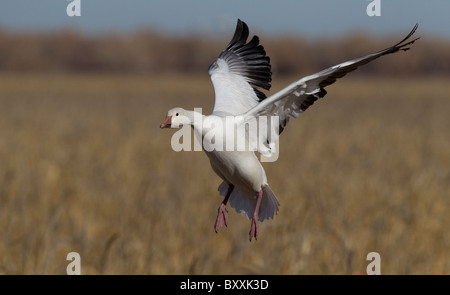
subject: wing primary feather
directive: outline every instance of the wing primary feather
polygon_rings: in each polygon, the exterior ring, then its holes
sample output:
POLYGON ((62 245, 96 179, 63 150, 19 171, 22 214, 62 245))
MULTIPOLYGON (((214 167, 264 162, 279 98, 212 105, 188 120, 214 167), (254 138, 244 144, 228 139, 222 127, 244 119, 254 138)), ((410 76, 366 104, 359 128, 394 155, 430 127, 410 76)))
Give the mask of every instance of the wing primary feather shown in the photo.
MULTIPOLYGON (((227 46, 226 49, 221 52, 217 60, 222 59, 227 63, 230 72, 243 76, 253 89, 259 102, 263 100, 267 97, 259 88, 267 90, 271 89, 271 71, 270 58, 267 56, 263 46, 259 44, 259 40, 258 36, 253 36, 251 40, 247 43, 247 39, 249 35, 249 30, 247 25, 239 19, 237 23, 235 32, 230 42, 227 46)), ((217 68, 217 62, 214 62, 209 68, 210 73, 217 68)))
POLYGON ((325 87, 336 82, 336 80, 355 70, 360 66, 364 65, 382 56, 400 51, 401 50, 405 51, 409 50, 411 45, 420 38, 416 38, 410 41, 408 41, 417 30, 418 24, 415 25, 408 35, 399 42, 392 46, 377 52, 339 64, 298 80, 289 85, 280 91, 274 94, 251 109, 244 114, 245 119, 260 116, 276 116, 280 117, 279 134, 284 130, 288 122, 289 116, 296 118, 316 101, 327 94, 325 87))
POLYGON ((237 24, 236 29, 234 35, 232 39, 226 48, 225 51, 230 50, 233 46, 243 44, 245 44, 246 39, 248 38, 249 32, 248 26, 247 26, 245 22, 242 22, 239 18, 237 24))

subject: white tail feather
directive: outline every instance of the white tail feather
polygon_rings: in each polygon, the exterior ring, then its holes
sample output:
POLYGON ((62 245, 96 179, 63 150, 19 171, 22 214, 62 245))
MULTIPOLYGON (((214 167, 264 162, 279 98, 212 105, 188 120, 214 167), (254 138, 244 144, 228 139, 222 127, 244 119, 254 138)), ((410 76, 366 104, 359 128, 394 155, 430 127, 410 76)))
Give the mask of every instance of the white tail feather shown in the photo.
MULTIPOLYGON (((235 187, 229 199, 230 206, 236 210, 236 211, 249 219, 251 219, 253 215, 256 204, 256 194, 253 196, 249 196, 245 195, 242 191, 235 187)), ((280 203, 273 192, 268 185, 267 185, 262 188, 263 192, 261 203, 260 205, 259 216, 258 220, 262 222, 266 219, 273 219, 279 210, 280 203)), ((219 187, 218 190, 221 196, 225 197, 229 186, 226 182, 222 182, 219 187)))

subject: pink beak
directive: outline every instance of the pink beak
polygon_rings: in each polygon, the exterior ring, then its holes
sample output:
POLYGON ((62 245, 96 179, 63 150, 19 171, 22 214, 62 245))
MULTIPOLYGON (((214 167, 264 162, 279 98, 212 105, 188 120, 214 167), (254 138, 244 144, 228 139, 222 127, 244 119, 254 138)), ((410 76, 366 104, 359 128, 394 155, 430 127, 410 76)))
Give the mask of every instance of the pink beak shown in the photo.
POLYGON ((172 116, 167 116, 167 117, 164 121, 160 126, 160 128, 169 128, 171 126, 171 122, 172 116))

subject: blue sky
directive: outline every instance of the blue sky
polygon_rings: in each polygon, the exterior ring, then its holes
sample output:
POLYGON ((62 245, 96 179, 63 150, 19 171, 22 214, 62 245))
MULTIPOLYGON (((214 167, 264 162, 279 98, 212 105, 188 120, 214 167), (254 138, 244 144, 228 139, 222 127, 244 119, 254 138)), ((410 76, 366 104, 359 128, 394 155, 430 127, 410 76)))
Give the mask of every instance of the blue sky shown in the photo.
POLYGON ((118 32, 129 33, 141 29, 153 29, 175 35, 188 35, 194 32, 227 36, 234 30, 236 19, 240 18, 248 23, 253 33, 272 35, 292 35, 307 38, 316 38, 341 37, 354 32, 366 32, 373 35, 394 34, 405 34, 417 21, 420 25, 418 35, 428 35, 450 39, 450 0, 379 0, 381 4, 381 16, 369 17, 365 11, 371 0, 287 0, 283 1, 255 0, 140 0, 81 0, 81 16, 68 17, 65 10, 70 0, 0 0, 0 29, 14 32, 27 31, 54 31, 70 28, 91 34, 118 32))

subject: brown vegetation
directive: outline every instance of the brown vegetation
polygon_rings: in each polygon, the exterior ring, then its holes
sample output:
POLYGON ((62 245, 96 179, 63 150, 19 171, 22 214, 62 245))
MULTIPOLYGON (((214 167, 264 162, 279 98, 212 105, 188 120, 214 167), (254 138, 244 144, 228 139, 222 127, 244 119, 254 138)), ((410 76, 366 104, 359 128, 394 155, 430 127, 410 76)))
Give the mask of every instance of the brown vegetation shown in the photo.
MULTIPOLYGON (((159 126, 168 108, 178 105, 188 108, 203 106, 205 113, 211 110, 213 93, 207 74, 200 76, 108 75, 0 74, 0 274, 65 274, 67 252, 80 252, 82 274, 365 274, 367 253, 375 251, 381 254, 381 274, 450 274, 450 236, 448 232, 450 200, 450 104, 448 79, 434 78, 388 79, 361 79, 354 73, 329 88, 329 93, 289 126, 281 138, 280 158, 276 163, 264 163, 271 186, 282 204, 275 220, 262 223, 258 241, 249 243, 247 237, 249 222, 231 209, 229 226, 215 235, 213 228, 217 208, 221 200, 217 191, 220 180, 213 173, 203 152, 173 152, 169 143, 174 130, 160 130, 159 126)), ((111 52, 85 57, 80 47, 73 49, 54 36, 46 56, 55 58, 53 68, 58 71, 63 65, 73 69, 66 61, 84 57, 87 69, 100 55, 106 60, 111 52)), ((142 47, 110 46, 111 51, 119 51, 144 59, 150 53, 142 47)), ((45 54, 35 47, 20 47, 24 58, 33 60, 37 69, 49 63, 28 54, 45 54)), ((19 60, 2 61, 2 68, 18 68, 19 60)), ((275 79, 274 91, 299 76, 289 79, 275 79)), ((87 49, 94 44, 86 41, 72 43, 87 49)), ((411 59, 421 50, 419 46, 408 54, 411 59)), ((178 55, 169 54, 161 60, 177 59, 178 55)), ((153 69, 151 57, 145 69, 153 69)))
MULTIPOLYGON (((229 40, 216 40, 199 36, 192 36, 184 38, 168 37, 152 32, 142 32, 130 35, 87 36, 71 31, 40 35, 26 34, 13 34, 0 31, 0 71, 51 72, 99 72, 159 74, 170 72, 182 72, 205 73, 208 66, 217 56, 229 40)), ((403 36, 381 40, 360 34, 351 36, 342 40, 305 41, 297 38, 287 37, 262 37, 261 41, 272 61, 274 74, 291 75, 308 74, 346 60, 361 56, 385 48, 398 42, 403 36)), ((421 36, 420 31, 415 34, 422 37, 419 43, 414 45, 414 49, 406 55, 400 55, 383 62, 370 64, 361 69, 360 73, 391 75, 450 74, 450 43, 421 36)))

